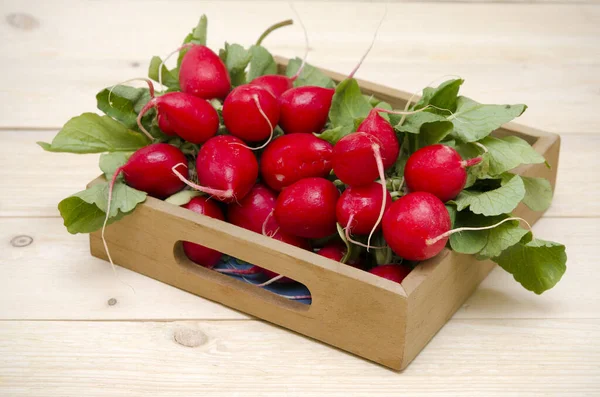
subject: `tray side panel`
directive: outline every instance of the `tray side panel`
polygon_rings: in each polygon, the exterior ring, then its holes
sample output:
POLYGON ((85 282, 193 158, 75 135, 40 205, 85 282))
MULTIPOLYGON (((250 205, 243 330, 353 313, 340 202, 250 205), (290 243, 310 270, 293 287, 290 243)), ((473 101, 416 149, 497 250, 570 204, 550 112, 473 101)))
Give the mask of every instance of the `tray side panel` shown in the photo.
MULTIPOLYGON (((149 199, 132 214, 109 226, 106 235, 111 255, 117 264, 192 293, 213 300, 335 346, 392 368, 400 368, 404 347, 404 330, 406 326, 406 297, 401 286, 367 273, 212 218, 208 218, 154 199, 149 199), (298 280, 310 289, 313 299, 311 306, 289 300, 259 288, 194 264, 185 257, 179 244, 180 240, 199 243, 298 280)), ((94 256, 107 259, 99 233, 95 232, 90 237, 91 251, 94 256)))

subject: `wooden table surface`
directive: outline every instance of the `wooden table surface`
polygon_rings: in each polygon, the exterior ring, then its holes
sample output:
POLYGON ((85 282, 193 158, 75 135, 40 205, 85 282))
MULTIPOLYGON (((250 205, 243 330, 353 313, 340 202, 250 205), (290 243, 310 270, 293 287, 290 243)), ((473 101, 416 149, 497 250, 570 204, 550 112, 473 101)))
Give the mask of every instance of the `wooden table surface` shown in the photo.
MULTIPOLYGON (((524 290, 505 272, 497 268, 406 370, 399 373, 120 268, 118 274, 135 292, 117 281, 107 263, 90 257, 87 236, 66 233, 56 207, 59 200, 77 191, 98 174, 97 155, 49 154, 34 144, 38 140, 49 141, 67 119, 82 112, 95 110, 95 93, 104 87, 132 77, 144 76, 151 56, 170 53, 203 12, 209 15, 209 45, 218 48, 224 40, 249 45, 268 24, 293 16, 286 3, 168 1, 81 1, 66 2, 2 0, 0 30, 0 187, 0 396, 118 396, 375 395, 600 395, 600 274, 597 255, 600 236, 600 3, 575 4, 549 3, 408 2, 392 3, 376 44, 357 76, 412 92, 445 75, 458 74, 465 78, 464 93, 481 101, 529 104, 520 123, 562 134, 562 149, 554 204, 533 230, 538 237, 566 243, 569 269, 558 286, 539 297, 524 290), (200 346, 191 348, 178 343, 190 335, 198 339, 200 346)), ((344 73, 350 71, 366 47, 383 9, 382 3, 297 3, 311 37, 309 62, 344 73)), ((273 52, 286 57, 303 53, 303 37, 298 25, 274 33, 264 44, 273 52)))

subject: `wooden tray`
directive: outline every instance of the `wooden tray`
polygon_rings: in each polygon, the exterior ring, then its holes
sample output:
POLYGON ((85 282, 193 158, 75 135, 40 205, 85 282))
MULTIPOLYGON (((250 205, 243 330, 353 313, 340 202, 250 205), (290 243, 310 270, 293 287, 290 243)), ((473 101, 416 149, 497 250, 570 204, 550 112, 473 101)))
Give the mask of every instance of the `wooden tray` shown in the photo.
MULTIPOLYGON (((107 243, 115 263, 173 286, 282 326, 397 370, 405 368, 470 295, 496 264, 490 261, 477 261, 473 256, 458 254, 446 249, 436 257, 419 264, 400 285, 307 251, 246 230, 225 222, 206 217, 162 201, 150 197, 131 214, 109 226, 106 232, 107 243), (252 285, 194 264, 183 253, 180 241, 191 241, 293 278, 308 287, 312 295, 312 304, 308 305, 289 300, 252 285)), ((543 164, 529 165, 517 168, 520 175, 549 178, 554 190, 560 145, 560 136, 511 123, 495 132, 496 136, 515 135, 527 140, 552 166, 551 170, 543 164)), ((411 94, 368 82, 358 81, 364 94, 372 94, 396 108, 403 108, 411 94)), ((107 260, 99 232, 90 234, 91 255, 107 260)), ((543 215, 521 204, 513 213, 533 224, 543 215)), ((344 80, 344 75, 322 70, 336 81, 344 80)), ((288 60, 277 58, 282 70, 288 60)))

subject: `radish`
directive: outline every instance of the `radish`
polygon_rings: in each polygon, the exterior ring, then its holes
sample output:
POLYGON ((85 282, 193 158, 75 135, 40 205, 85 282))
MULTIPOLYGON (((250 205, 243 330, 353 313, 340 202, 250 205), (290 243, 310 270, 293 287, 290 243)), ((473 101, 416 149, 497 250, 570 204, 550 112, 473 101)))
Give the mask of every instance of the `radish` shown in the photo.
MULTIPOLYGON (((197 244, 185 241, 182 244, 184 252, 189 259, 200 265, 211 269, 218 263, 222 256, 222 253, 213 249, 197 244)), ((220 208, 215 202, 203 197, 194 197, 186 204, 182 206, 182 207, 202 215, 221 220, 225 220, 223 213, 220 208)))
POLYGON ((267 90, 261 87, 254 85, 247 84, 235 88, 227 97, 224 102, 222 114, 225 125, 231 134, 247 142, 256 142, 264 140, 273 134, 273 129, 279 120, 279 105, 276 98, 267 90))
POLYGON ((195 189, 213 196, 221 201, 230 202, 240 200, 246 196, 252 188, 258 176, 258 163, 252 151, 245 147, 242 141, 235 137, 221 134, 210 139, 201 147, 196 160, 196 168, 198 180, 198 184, 189 181, 186 177, 179 173, 180 163, 173 167, 173 171, 181 181, 195 189))
MULTIPOLYGON (((344 137, 337 142, 333 150, 333 171, 341 181, 352 187, 370 185, 377 176, 379 176, 381 183, 380 187, 382 192, 381 197, 388 197, 389 193, 387 192, 383 161, 381 154, 381 143, 375 135, 362 132, 355 132, 344 137)), ((370 248, 370 241, 384 214, 387 200, 382 201, 378 217, 372 228, 368 238, 367 248, 370 248)), ((349 239, 349 231, 347 228, 347 233, 349 239)), ((348 222, 344 224, 348 227, 348 222)))
POLYGON ((333 183, 325 179, 313 177, 302 179, 287 187, 281 192, 277 200, 274 215, 283 232, 305 238, 322 238, 333 234, 336 230, 335 206, 340 193, 333 183))
MULTIPOLYGON (((326 257, 333 260, 337 262, 341 262, 347 251, 347 247, 343 243, 339 242, 334 242, 326 245, 320 249, 317 253, 318 255, 326 257)), ((355 268, 362 269, 360 261, 351 259, 345 264, 355 268)))
POLYGON ((384 265, 377 266, 369 270, 369 274, 370 273, 397 283, 401 283, 404 279, 412 270, 410 267, 404 265, 394 264, 386 264, 384 265))
POLYGON ((280 109, 281 110, 279 124, 286 134, 297 133, 318 133, 323 129, 327 121, 332 100, 334 93, 334 89, 314 86, 303 86, 290 89, 283 93, 279 99, 280 109))
POLYGON ((229 74, 225 65, 218 55, 204 45, 196 45, 192 44, 180 47, 180 48, 188 47, 189 49, 184 56, 179 69, 179 80, 181 91, 204 99, 225 98, 231 89, 231 82, 229 74))
POLYGON ((448 239, 446 233, 450 231, 451 223, 449 214, 442 201, 431 193, 423 192, 414 192, 401 197, 390 206, 383 219, 383 232, 385 240, 393 251, 398 255, 408 260, 424 260, 436 256, 444 247, 448 239))
POLYGON ((252 85, 259 86, 269 91, 275 98, 279 98, 282 94, 293 87, 294 77, 291 78, 284 75, 264 75, 256 78, 249 83, 252 85))
POLYGON ((168 197, 182 189, 185 185, 177 176, 173 174, 172 168, 178 164, 184 164, 187 173, 187 160, 184 154, 177 148, 171 145, 164 143, 155 143, 137 150, 129 159, 126 164, 118 168, 115 172, 112 179, 110 187, 111 191, 118 175, 122 172, 126 184, 134 188, 145 192, 154 197, 161 199, 168 197))
POLYGON ((267 146, 261 157, 260 171, 264 182, 274 190, 279 191, 303 178, 310 177, 326 177, 332 169, 331 161, 333 146, 328 142, 318 138, 311 134, 290 134, 279 137, 267 146))
POLYGON ((379 115, 379 112, 383 109, 374 108, 358 127, 357 131, 368 133, 376 137, 380 145, 381 154, 383 165, 386 170, 395 164, 396 161, 399 154, 400 148, 394 129, 389 122, 379 115))
POLYGON ((360 235, 368 235, 373 229, 378 230, 380 227, 378 220, 382 205, 385 212, 392 202, 391 194, 385 189, 385 195, 382 196, 381 184, 373 182, 370 185, 349 187, 344 191, 337 202, 336 209, 337 222, 341 225, 346 228, 349 233, 360 235))
POLYGON ((229 222, 235 225, 258 233, 262 233, 264 228, 270 231, 275 231, 278 227, 275 220, 271 215, 275 207, 277 197, 276 193, 267 187, 257 183, 245 197, 238 202, 229 204, 227 210, 227 217, 229 222), (267 224, 264 223, 268 220, 267 224))
POLYGON ((483 158, 479 157, 467 160, 463 160, 456 150, 448 146, 440 144, 434 144, 420 149, 413 153, 409 158, 406 164, 404 174, 406 184, 410 191, 419 191, 431 193, 444 202, 454 199, 462 190, 466 184, 467 176, 466 167, 475 165, 481 162, 483 158))
POLYGON ((145 113, 152 108, 156 106, 158 124, 159 128, 167 135, 176 135, 189 142, 196 144, 201 144, 217 134, 219 126, 219 117, 217 112, 209 102, 201 98, 181 92, 173 92, 167 93, 158 97, 154 97, 152 89, 150 92, 152 98, 142 109, 138 115, 137 119, 138 127, 152 140, 153 138, 142 124, 141 120, 145 113))
POLYGON ((173 167, 181 166, 185 167, 185 174, 188 175, 187 160, 185 156, 177 147, 164 143, 155 143, 139 149, 131 155, 126 164, 116 169, 109 184, 106 213, 101 231, 101 238, 108 258, 115 273, 114 263, 110 254, 105 237, 105 231, 110 215, 113 189, 118 177, 122 172, 126 184, 138 190, 143 191, 156 198, 163 199, 172 195, 183 188, 185 184, 172 172, 173 167))

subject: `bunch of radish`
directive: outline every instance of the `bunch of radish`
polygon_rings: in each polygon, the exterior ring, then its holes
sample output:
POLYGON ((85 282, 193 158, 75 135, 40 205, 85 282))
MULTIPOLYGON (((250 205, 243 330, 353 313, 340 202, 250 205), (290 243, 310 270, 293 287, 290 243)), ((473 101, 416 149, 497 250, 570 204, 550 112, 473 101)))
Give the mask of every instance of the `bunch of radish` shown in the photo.
MULTIPOLYGON (((404 130, 403 124, 407 116, 423 113, 430 119, 452 120, 453 109, 440 109, 429 92, 431 104, 408 103, 403 110, 393 110, 375 98, 360 95, 362 115, 341 126, 335 125, 344 87, 359 85, 353 77, 372 45, 349 76, 337 84, 311 84, 307 72, 306 53, 298 69, 284 75, 272 70, 240 83, 240 70, 232 68, 227 61, 227 47, 218 54, 207 46, 200 36, 194 31, 191 39, 172 54, 180 54, 177 68, 170 72, 161 60, 157 81, 162 82, 164 73, 170 74, 166 91, 156 92, 152 81, 144 79, 148 85, 147 98, 135 111, 137 129, 147 137, 148 143, 136 151, 112 174, 102 235, 110 218, 114 183, 122 183, 156 198, 174 202, 171 198, 188 191, 187 199, 177 204, 193 212, 223 221, 399 283, 406 277, 417 263, 435 257, 445 248, 451 235, 464 229, 454 229, 447 203, 457 198, 467 184, 468 170, 483 161, 479 152, 463 157, 456 149, 460 135, 423 144, 404 130), (443 111, 448 111, 451 117, 443 118, 443 111)), ((220 266, 223 255, 213 249, 185 241, 182 248, 190 260, 209 269, 240 277, 263 275, 260 286, 276 283, 295 283, 292 279, 255 265, 233 268, 220 266)), ((112 115, 111 89, 107 114, 112 115)), ((242 79, 251 72, 241 71, 242 79)))

